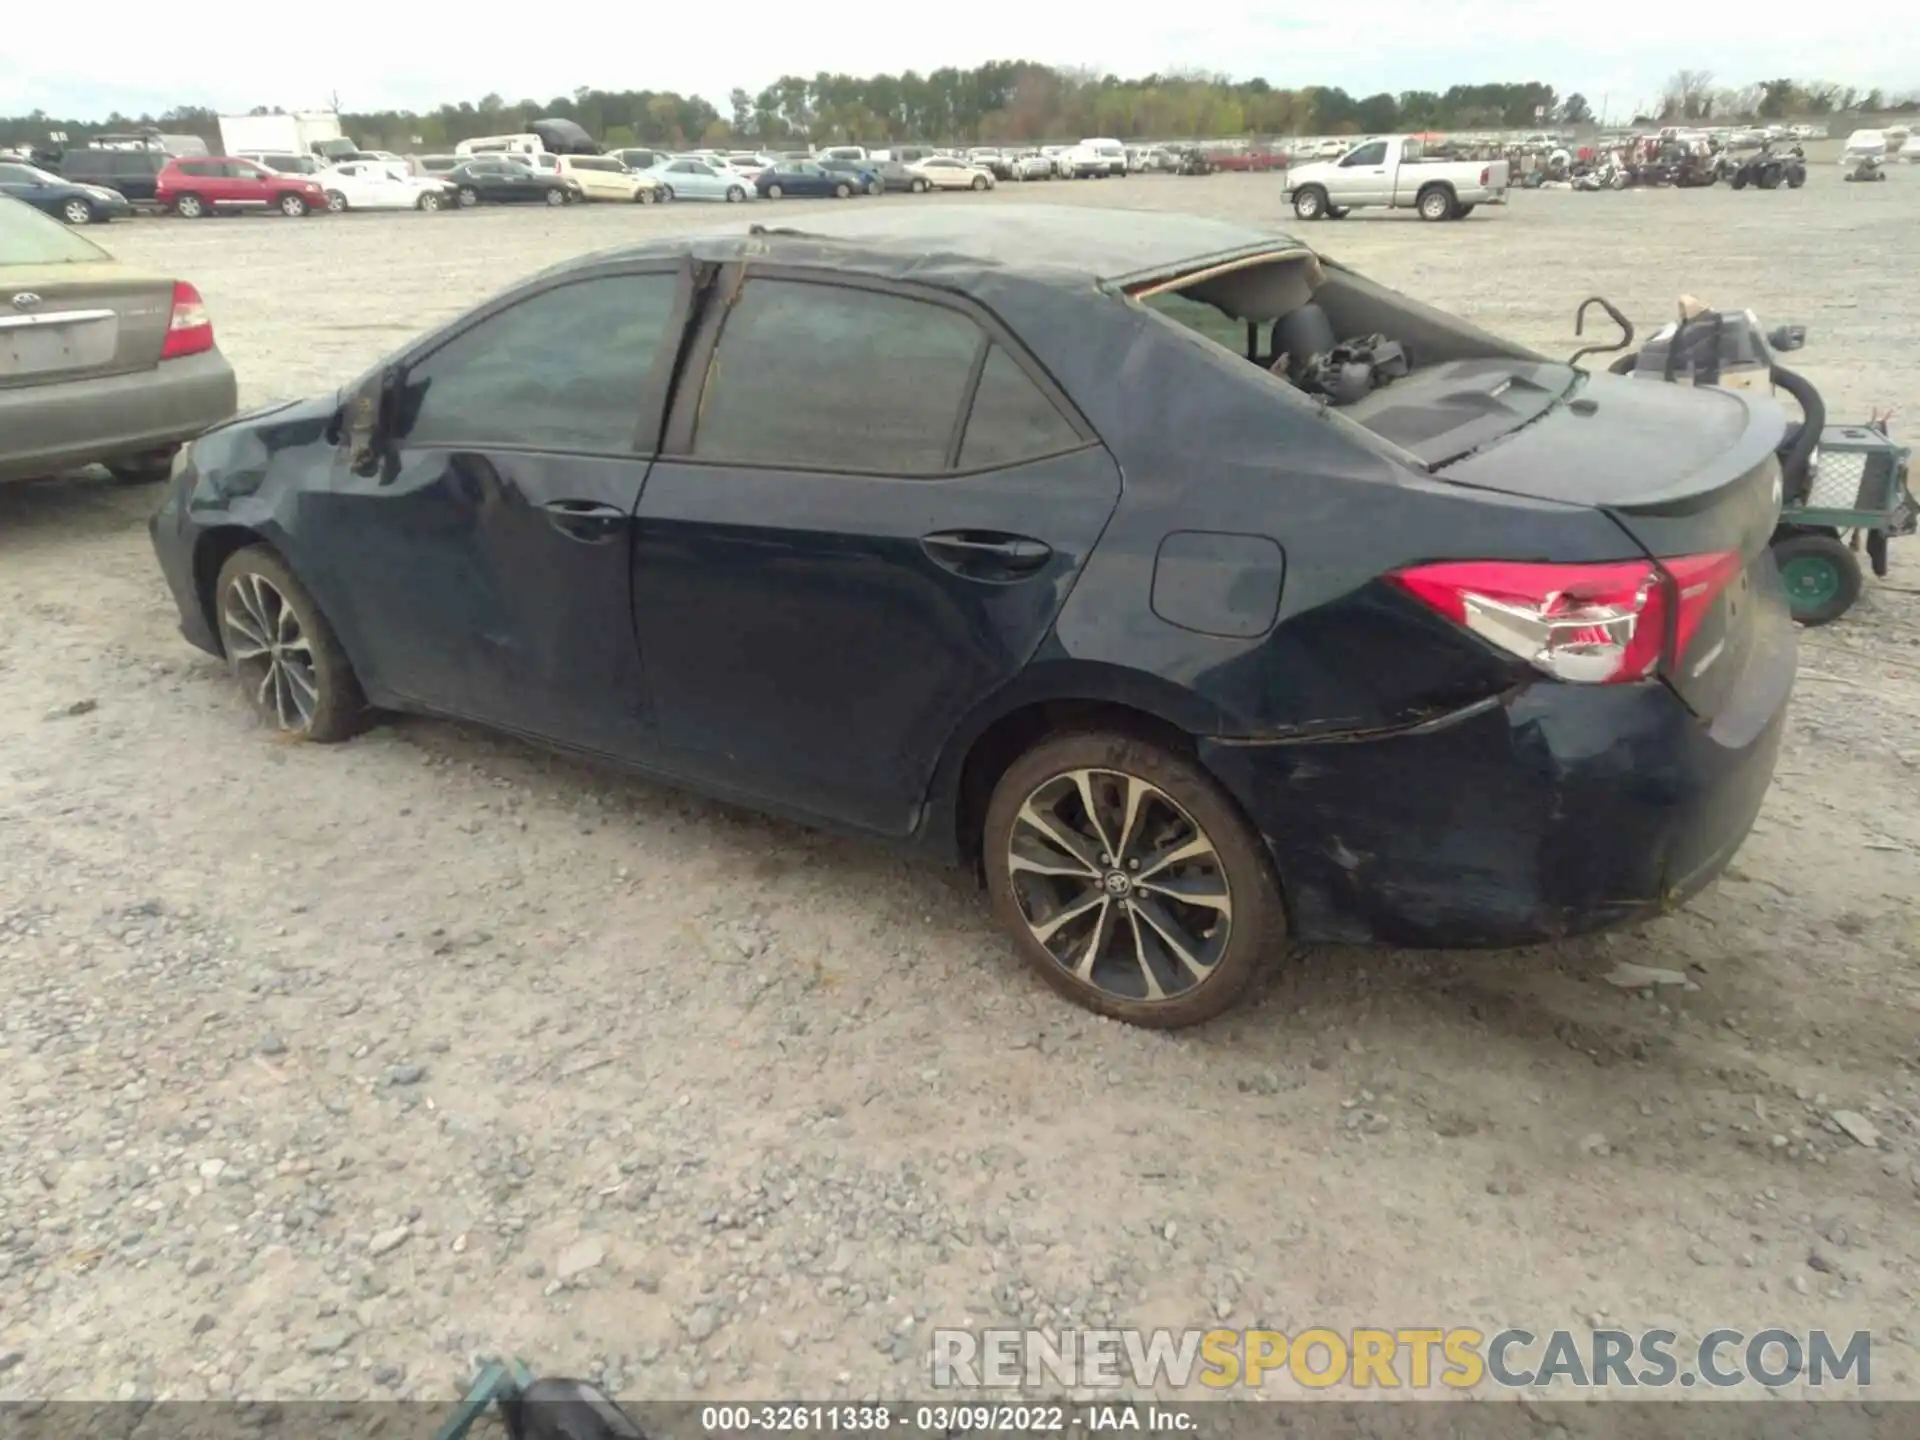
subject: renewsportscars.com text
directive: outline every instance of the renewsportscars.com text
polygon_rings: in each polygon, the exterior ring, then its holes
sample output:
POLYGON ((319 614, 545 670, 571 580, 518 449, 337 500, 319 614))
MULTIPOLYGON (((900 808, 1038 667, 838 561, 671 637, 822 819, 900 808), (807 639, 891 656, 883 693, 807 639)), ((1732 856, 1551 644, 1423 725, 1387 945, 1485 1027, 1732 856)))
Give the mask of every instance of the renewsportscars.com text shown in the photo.
POLYGON ((1358 1328, 1344 1331, 1314 1326, 1290 1335, 1274 1330, 1144 1331, 935 1330, 929 1375, 935 1389, 1018 1388, 1054 1385, 1095 1388, 1197 1389, 1219 1393, 1289 1382, 1308 1389, 1396 1390, 1553 1389, 1783 1388, 1788 1386, 1871 1385, 1871 1339, 1868 1332, 1715 1329, 1693 1343, 1668 1330, 1529 1331, 1515 1328, 1490 1333, 1471 1328, 1358 1328))

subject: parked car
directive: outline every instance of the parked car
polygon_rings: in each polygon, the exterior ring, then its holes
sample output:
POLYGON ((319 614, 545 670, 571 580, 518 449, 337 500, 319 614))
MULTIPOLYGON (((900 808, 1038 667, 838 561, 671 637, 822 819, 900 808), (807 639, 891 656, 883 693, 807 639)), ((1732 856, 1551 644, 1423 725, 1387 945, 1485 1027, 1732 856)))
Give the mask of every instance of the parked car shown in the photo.
POLYGON ((866 163, 878 174, 884 190, 890 192, 923 193, 931 189, 931 181, 917 171, 911 163, 895 160, 870 161, 866 163))
POLYGON ((863 188, 860 177, 826 169, 821 163, 810 161, 783 161, 756 176, 754 184, 760 196, 770 199, 809 196, 829 196, 848 199, 863 188))
POLYGON ((156 179, 171 157, 166 152, 156 149, 73 148, 62 151, 56 165, 46 167, 72 183, 114 190, 133 204, 157 204, 156 179))
POLYGON ((672 200, 712 200, 738 203, 759 196, 752 182, 727 167, 687 157, 669 160, 648 171, 662 185, 662 198, 672 200))
POLYGON ((1044 153, 1035 152, 1018 157, 1012 164, 1013 178, 1021 181, 1040 180, 1050 181, 1058 177, 1054 161, 1044 153))
POLYGON ((935 189, 966 189, 982 191, 994 188, 996 183, 994 175, 984 168, 954 157, 935 156, 915 163, 913 168, 935 189))
POLYGON ((1013 159, 1002 150, 992 147, 978 147, 967 152, 964 158, 969 163, 987 171, 997 180, 1010 180, 1015 178, 1015 165, 1013 159))
POLYGON ((414 174, 438 176, 446 174, 464 164, 469 163, 470 157, 455 155, 429 155, 412 157, 409 166, 414 174))
POLYGON ((1462 220, 1480 205, 1502 205, 1506 202, 1509 180, 1508 161, 1427 160, 1418 137, 1393 135, 1356 145, 1337 161, 1302 165, 1287 171, 1284 194, 1299 219, 1340 218, 1353 209, 1368 206, 1415 209, 1424 221, 1462 220))
POLYGON ((324 170, 314 177, 324 190, 326 207, 337 213, 352 209, 407 209, 437 211, 457 204, 455 188, 445 177, 419 177, 397 173, 397 168, 374 162, 351 162, 324 170))
POLYGON ((800 232, 675 237, 551 268, 408 345, 344 388, 235 421, 192 446, 152 523, 155 548, 188 641, 228 661, 243 697, 282 738, 340 741, 380 709, 443 714, 506 730, 783 814, 919 845, 982 870, 993 912, 1038 975, 1085 1007, 1145 1026, 1187 1025, 1230 1007, 1284 940, 1454 947, 1523 945, 1662 916, 1710 883, 1741 845, 1770 785, 1795 669, 1795 635, 1769 549, 1785 415, 1767 396, 1583 373, 1376 284, 1279 234, 1166 213, 923 206, 815 218, 800 232), (1327 405, 1274 375, 1258 347, 1282 333, 1418 333, 1426 360, 1371 407, 1327 405), (1183 403, 1207 413, 1170 451, 1165 416, 1183 403))
POLYGON ((328 165, 315 155, 284 152, 252 151, 239 151, 236 157, 250 161, 283 174, 315 175, 328 165))
POLYGON ((274 210, 293 218, 327 208, 325 192, 313 177, 282 174, 238 157, 207 157, 173 158, 161 171, 155 184, 158 203, 186 219, 201 218, 221 211, 274 210))
POLYGON ((558 174, 576 181, 586 199, 651 204, 662 198, 660 182, 654 177, 633 172, 617 159, 607 156, 565 155, 558 157, 558 174))
POLYGON ((543 203, 555 206, 583 201, 584 196, 577 181, 571 178, 539 171, 503 156, 490 156, 470 161, 446 173, 445 179, 454 186, 457 203, 463 207, 471 207, 481 203, 543 203))
POLYGON ((831 173, 845 175, 854 181, 858 190, 864 194, 875 195, 884 193, 886 187, 878 163, 870 160, 860 161, 827 159, 819 162, 820 166, 831 173))
POLYGON ((0 482, 41 477, 91 463, 103 463, 116 480, 142 483, 168 474, 176 446, 236 413, 237 389, 234 373, 215 345, 212 324, 196 289, 186 282, 140 272, 42 212, 12 198, 0 197, 0 337, 0 437, 0 482))
POLYGON ((636 172, 648 171, 676 158, 671 152, 647 148, 627 148, 610 152, 611 156, 636 172))
POLYGON ((132 207, 123 194, 105 187, 75 183, 31 164, 0 162, 0 193, 75 225, 105 222, 132 214, 132 207))

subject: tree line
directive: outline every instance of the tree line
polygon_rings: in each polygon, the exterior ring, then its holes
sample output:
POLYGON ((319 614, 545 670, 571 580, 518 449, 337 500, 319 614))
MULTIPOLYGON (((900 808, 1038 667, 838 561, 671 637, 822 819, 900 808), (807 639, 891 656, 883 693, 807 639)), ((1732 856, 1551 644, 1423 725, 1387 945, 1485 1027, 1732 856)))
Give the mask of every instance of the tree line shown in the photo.
MULTIPOLYGON (((1597 118, 1588 97, 1533 80, 1357 96, 1337 87, 1279 88, 1260 78, 1242 81, 1200 73, 1155 74, 1133 79, 1013 60, 919 74, 786 76, 757 92, 734 88, 724 113, 706 98, 669 91, 581 89, 543 101, 490 95, 425 111, 342 109, 342 126, 362 147, 431 152, 480 135, 517 132, 536 116, 573 119, 610 147, 739 144, 759 147, 919 140, 937 143, 1036 143, 1099 135, 1123 139, 1190 139, 1536 128, 1550 123, 1585 126, 1597 118)), ((1633 116, 1635 123, 1819 116, 1853 110, 1913 110, 1917 102, 1818 82, 1772 80, 1736 89, 1717 87, 1710 72, 1688 70, 1673 76, 1652 115, 1633 116)), ((157 116, 113 114, 97 120, 55 118, 42 112, 0 119, 0 145, 44 145, 56 131, 72 146, 94 136, 149 125, 218 142, 215 111, 184 105, 157 116)))

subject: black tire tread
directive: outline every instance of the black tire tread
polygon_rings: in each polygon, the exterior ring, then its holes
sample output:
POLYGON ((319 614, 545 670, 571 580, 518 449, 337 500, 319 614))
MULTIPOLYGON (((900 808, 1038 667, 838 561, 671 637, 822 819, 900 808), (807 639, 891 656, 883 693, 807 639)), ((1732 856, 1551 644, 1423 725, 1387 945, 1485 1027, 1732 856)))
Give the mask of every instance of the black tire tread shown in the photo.
MULTIPOLYGON (((350 662, 320 607, 270 546, 256 543, 235 551, 222 565, 214 586, 215 626, 225 642, 219 619, 221 599, 232 580, 240 573, 257 573, 265 577, 294 608, 314 652, 316 673, 321 683, 321 700, 309 729, 298 738, 315 743, 339 743, 361 732, 372 719, 368 704, 350 662)), ((244 697, 251 708, 254 699, 249 695, 244 697)))

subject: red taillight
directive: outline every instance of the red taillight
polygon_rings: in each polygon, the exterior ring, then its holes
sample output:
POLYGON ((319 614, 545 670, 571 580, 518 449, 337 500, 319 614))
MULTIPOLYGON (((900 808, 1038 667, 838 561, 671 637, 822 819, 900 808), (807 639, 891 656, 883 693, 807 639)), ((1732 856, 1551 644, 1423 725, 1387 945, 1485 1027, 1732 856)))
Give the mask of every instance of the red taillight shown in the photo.
POLYGON ((1479 182, 1482 187, 1488 186, 1491 181, 1491 166, 1484 167, 1480 173, 1479 182))
POLYGON ((161 355, 162 359, 178 358, 213 350, 215 341, 212 324, 198 290, 187 282, 175 282, 170 320, 161 355))
POLYGON ((1682 656, 1718 595, 1743 571, 1740 555, 1726 552, 1639 562, 1575 565, 1472 561, 1424 565, 1393 573, 1387 578, 1451 621, 1555 678, 1572 682, 1606 684, 1641 680, 1654 672, 1666 655, 1682 656))

